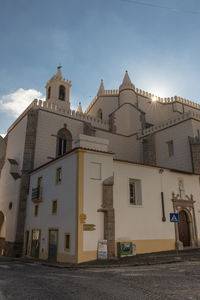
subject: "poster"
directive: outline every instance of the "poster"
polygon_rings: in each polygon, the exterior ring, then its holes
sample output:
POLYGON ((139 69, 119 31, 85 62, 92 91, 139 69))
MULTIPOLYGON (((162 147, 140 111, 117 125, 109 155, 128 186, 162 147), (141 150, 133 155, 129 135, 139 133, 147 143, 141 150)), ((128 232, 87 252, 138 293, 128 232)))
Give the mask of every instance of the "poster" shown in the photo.
POLYGON ((107 251, 107 240, 99 240, 98 243, 98 259, 106 259, 108 258, 107 251))

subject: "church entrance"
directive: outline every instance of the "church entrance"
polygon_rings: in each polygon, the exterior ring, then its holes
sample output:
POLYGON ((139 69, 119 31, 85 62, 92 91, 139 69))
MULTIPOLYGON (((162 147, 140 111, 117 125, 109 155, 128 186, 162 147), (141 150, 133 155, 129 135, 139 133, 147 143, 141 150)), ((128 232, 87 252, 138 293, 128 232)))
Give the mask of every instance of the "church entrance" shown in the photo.
POLYGON ((178 227, 179 235, 179 239, 183 244, 184 247, 190 246, 190 234, 189 221, 187 213, 183 210, 182 209, 179 213, 179 220, 178 227))

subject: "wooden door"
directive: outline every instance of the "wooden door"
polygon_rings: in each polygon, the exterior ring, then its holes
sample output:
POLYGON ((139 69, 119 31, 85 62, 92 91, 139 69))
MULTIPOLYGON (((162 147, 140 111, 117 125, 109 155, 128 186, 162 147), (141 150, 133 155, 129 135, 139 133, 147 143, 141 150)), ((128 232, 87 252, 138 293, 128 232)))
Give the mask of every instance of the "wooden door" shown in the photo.
POLYGON ((51 260, 56 261, 57 259, 57 252, 58 236, 58 230, 52 229, 53 230, 49 230, 49 251, 48 256, 49 260, 51 260))
POLYGON ((183 246, 190 246, 190 233, 189 226, 188 217, 186 212, 182 210, 182 211, 179 212, 179 221, 178 225, 179 233, 179 239, 183 244, 183 246))

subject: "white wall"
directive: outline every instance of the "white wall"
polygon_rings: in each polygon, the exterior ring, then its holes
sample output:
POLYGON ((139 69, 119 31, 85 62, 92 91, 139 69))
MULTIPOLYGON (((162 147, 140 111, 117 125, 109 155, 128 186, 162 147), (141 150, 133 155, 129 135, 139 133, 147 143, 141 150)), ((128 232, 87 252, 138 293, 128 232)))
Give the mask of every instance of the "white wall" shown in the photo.
MULTIPOLYGON (((58 254, 68 254, 75 255, 76 227, 76 199, 77 177, 77 156, 74 152, 65 157, 61 158, 50 164, 34 172, 31 176, 30 183, 30 187, 27 205, 26 225, 24 230, 29 230, 30 232, 34 229, 41 229, 41 239, 40 254, 47 255, 48 253, 48 228, 55 228, 59 229, 58 246, 58 254), (39 205, 39 210, 37 218, 34 215, 34 204, 31 199, 32 188, 37 188, 37 179, 42 175, 42 201, 39 205), (64 249, 64 243, 65 233, 71 233, 71 250, 66 252, 64 249), (62 180, 61 184, 56 185, 56 170, 58 167, 62 167, 62 180), (52 201, 57 199, 57 214, 52 216, 52 201)), ((32 241, 29 240, 29 247, 32 241)), ((31 240, 31 233, 30 238, 31 240)))
POLYGON ((64 124, 67 124, 67 128, 71 133, 73 138, 79 134, 83 132, 83 122, 64 117, 56 114, 47 112, 45 111, 39 110, 38 121, 37 133, 35 153, 35 158, 34 169, 41 165, 51 160, 47 157, 56 158, 56 145, 57 141, 56 136, 59 130, 64 127, 64 124))
POLYGON ((9 132, 8 137, 6 155, 5 163, 0 176, 0 211, 2 211, 5 217, 6 227, 6 241, 11 241, 11 242, 15 241, 16 229, 18 208, 18 204, 20 187, 21 180, 19 179, 15 180, 10 173, 10 162, 6 159, 15 159, 19 165, 19 169, 21 173, 23 163, 24 147, 25 143, 26 129, 27 121, 27 117, 25 117, 9 132), (9 203, 12 202, 12 208, 13 209, 9 210, 9 203))
POLYGON ((149 123, 153 124, 157 124, 163 121, 176 116, 181 114, 177 112, 173 112, 173 106, 171 103, 167 104, 162 104, 158 102, 151 102, 150 99, 140 96, 138 96, 138 107, 146 113, 146 122, 149 123))
POLYGON ((114 117, 115 115, 116 132, 120 134, 129 135, 135 133, 140 130, 142 129, 141 116, 141 112, 138 110, 133 106, 127 103, 123 105, 115 112, 114 117))
POLYGON ((101 208, 103 197, 102 191, 103 193, 102 185, 104 180, 113 175, 113 162, 112 155, 108 154, 97 153, 91 152, 85 152, 84 155, 84 212, 87 217, 86 224, 95 224, 97 229, 94 231, 83 231, 84 242, 83 249, 85 251, 93 250, 97 250, 98 239, 104 239, 104 213, 96 211, 101 208), (101 169, 101 175, 100 179, 94 179, 92 163, 99 165, 101 169))
POLYGON ((104 138, 109 140, 108 152, 109 151, 114 153, 114 157, 119 159, 137 162, 142 162, 142 146, 141 141, 137 140, 137 139, 136 135, 135 135, 128 137, 100 130, 96 130, 96 136, 99 137, 104 138))
POLYGON ((97 116, 97 113, 99 109, 102 109, 103 116, 103 120, 107 120, 110 113, 112 113, 118 106, 118 96, 100 96, 99 98, 92 107, 90 111, 89 110, 88 115, 97 116))
POLYGON ((156 157, 157 165, 160 166, 176 169, 188 171, 192 171, 191 156, 188 138, 188 136, 193 136, 192 120, 188 120, 186 121, 156 133, 156 157), (173 139, 174 149, 174 156, 169 157, 167 144, 165 144, 173 139))
POLYGON ((131 240, 165 239, 175 239, 175 235, 174 224, 169 222, 169 214, 173 212, 172 197, 172 192, 179 194, 178 182, 178 178, 182 178, 184 182, 185 191, 187 195, 193 194, 195 202, 195 213, 196 213, 198 233, 200 238, 200 206, 199 197, 200 187, 198 179, 198 176, 179 173, 170 171, 165 169, 163 175, 159 174, 159 168, 149 167, 140 165, 130 164, 114 161, 114 197, 115 219, 115 239, 122 240, 126 239, 131 240), (142 206, 129 205, 129 178, 141 180, 142 194, 142 206), (161 190, 164 194, 166 222, 162 222, 161 190))

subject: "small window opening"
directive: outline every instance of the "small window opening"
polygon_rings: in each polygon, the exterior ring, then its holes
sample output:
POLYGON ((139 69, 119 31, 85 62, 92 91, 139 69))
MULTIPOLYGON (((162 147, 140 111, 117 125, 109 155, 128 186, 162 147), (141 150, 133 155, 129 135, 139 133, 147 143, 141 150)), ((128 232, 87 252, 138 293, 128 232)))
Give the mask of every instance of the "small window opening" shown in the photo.
POLYGON ((168 149, 168 153, 169 157, 175 156, 174 155, 174 146, 173 141, 168 141, 167 144, 168 149))
POLYGON ((61 183, 62 179, 62 169, 60 166, 58 169, 57 167, 56 174, 56 182, 57 184, 61 183))
POLYGON ((57 212, 57 200, 53 200, 55 201, 52 201, 52 214, 56 214, 57 212))
POLYGON ((65 88, 62 84, 59 88, 59 99, 63 101, 65 100, 65 88))
POLYGON ((34 210, 34 216, 37 217, 38 215, 39 206, 37 205, 35 205, 34 210))
POLYGON ((71 243, 70 239, 71 241, 71 235, 69 234, 65 234, 65 250, 69 251, 70 249, 71 243))

